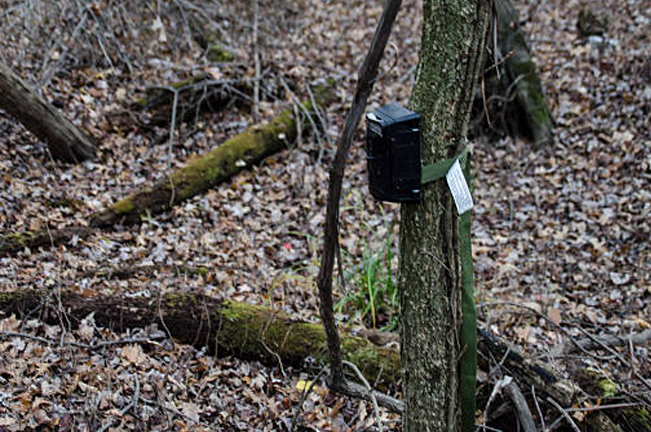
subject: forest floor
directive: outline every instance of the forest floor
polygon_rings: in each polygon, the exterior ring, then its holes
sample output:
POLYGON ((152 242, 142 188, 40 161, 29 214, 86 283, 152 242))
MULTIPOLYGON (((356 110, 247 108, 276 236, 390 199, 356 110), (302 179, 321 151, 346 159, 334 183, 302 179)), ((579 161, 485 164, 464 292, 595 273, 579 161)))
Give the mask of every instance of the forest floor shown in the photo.
MULTIPOLYGON (((540 150, 521 137, 480 137, 471 141, 475 177, 473 247, 479 318, 489 329, 542 358, 569 377, 579 368, 592 367, 613 379, 625 392, 636 393, 644 387, 632 372, 651 380, 649 345, 623 348, 620 356, 550 355, 554 348, 589 334, 633 335, 651 327, 651 1, 526 0, 516 3, 556 122, 556 144, 540 150), (609 18, 605 35, 580 38, 576 22, 582 7, 609 18)), ((263 121, 308 95, 308 86, 334 78, 336 100, 328 105, 322 133, 305 138, 254 168, 164 214, 145 218, 139 224, 98 232, 57 247, 23 251, 0 259, 0 293, 25 289, 46 289, 154 298, 169 291, 201 291, 214 297, 270 306, 307 321, 319 321, 316 287, 327 187, 327 174, 336 140, 352 98, 356 75, 382 10, 380 2, 303 0, 289 3, 261 0, 258 48, 263 68, 260 117, 263 121), (181 274, 174 269, 191 267, 206 271, 181 274), (130 270, 112 277, 116 269, 130 270)), ((171 84, 202 73, 217 79, 254 78, 253 9, 249 3, 195 5, 190 1, 161 1, 149 7, 117 1, 91 3, 68 0, 42 6, 36 1, 0 0, 0 60, 37 88, 72 120, 102 142, 97 159, 73 166, 52 161, 45 145, 0 111, 0 234, 87 224, 88 216, 185 164, 190 157, 207 151, 256 122, 249 104, 239 104, 179 125, 171 146, 168 126, 148 126, 147 115, 131 106, 146 88, 171 84), (212 25, 223 45, 235 55, 229 64, 211 62, 191 35, 193 14, 212 25)), ((98 352, 70 345, 70 341, 118 340, 163 334, 153 327, 119 335, 96 327, 91 316, 77 329, 0 315, 0 329, 58 341, 51 346, 29 337, 0 338, 0 430, 289 430, 303 386, 313 375, 300 370, 212 356, 204 351, 163 339, 155 350, 141 344, 116 344, 98 352), (141 403, 128 407, 137 392, 141 403)), ((369 262, 380 262, 376 270, 396 281, 399 206, 374 202, 367 190, 363 132, 358 132, 346 171, 341 216, 341 239, 346 287, 336 286, 338 298, 350 300, 337 316, 352 330, 395 322, 391 298, 374 318, 357 314, 352 304, 365 302, 360 276, 369 262)), ((418 59, 421 12, 419 0, 404 1, 368 109, 393 101, 407 105, 418 59)), ((329 394, 321 382, 304 404, 300 430, 377 430, 371 404, 329 394)), ((385 429, 400 430, 398 415, 380 412, 385 429)))

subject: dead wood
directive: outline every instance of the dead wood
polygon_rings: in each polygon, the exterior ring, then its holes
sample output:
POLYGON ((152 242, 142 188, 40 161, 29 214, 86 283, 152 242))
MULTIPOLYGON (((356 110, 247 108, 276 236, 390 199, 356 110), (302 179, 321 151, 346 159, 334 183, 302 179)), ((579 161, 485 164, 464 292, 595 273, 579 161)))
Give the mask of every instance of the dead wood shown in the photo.
POLYGON ((594 425, 594 430, 600 432, 608 432, 621 430, 635 432, 651 432, 650 397, 642 395, 634 397, 623 391, 621 387, 610 379, 604 373, 597 370, 584 368, 574 372, 578 383, 595 401, 595 412, 588 411, 588 421, 594 425), (599 402, 606 406, 611 405, 617 408, 599 410, 599 402), (622 401, 629 401, 632 399, 640 404, 629 404, 625 403, 618 407, 622 401), (611 400, 616 402, 610 404, 611 400))
POLYGON ((174 117, 177 123, 194 120, 202 113, 220 111, 232 103, 248 103, 252 89, 252 79, 217 80, 209 75, 202 74, 167 86, 154 87, 147 89, 145 97, 135 100, 132 108, 146 111, 145 126, 160 126, 169 125, 174 117), (172 115, 176 108, 176 116, 172 115), (174 106, 176 98, 176 107, 174 106))
POLYGON ((596 336, 592 339, 588 338, 581 339, 577 341, 571 341, 558 346, 554 350, 554 354, 558 355, 567 354, 583 350, 603 349, 604 346, 613 347, 622 346, 630 343, 636 345, 646 344, 651 341, 651 329, 648 329, 641 332, 627 336, 611 335, 596 336))
MULTIPOLYGON (((148 299, 116 296, 92 297, 65 291, 61 293, 61 307, 73 322, 78 322, 93 311, 96 323, 120 333, 129 328, 142 327, 155 323, 171 331, 171 336, 182 343, 208 347, 219 355, 234 355, 246 359, 257 359, 267 364, 277 364, 279 360, 285 365, 300 366, 310 356, 325 364, 328 355, 325 334, 320 324, 308 323, 293 319, 282 312, 258 306, 228 301, 220 301, 200 294, 184 293, 170 293, 157 298, 148 299)), ((487 356, 492 354, 504 359, 503 367, 513 376, 528 386, 534 385, 536 391, 552 397, 565 406, 570 406, 580 391, 578 387, 564 379, 545 365, 518 352, 483 329, 479 334, 479 350, 487 356)), ((370 382, 378 381, 385 387, 395 386, 401 379, 399 351, 394 347, 379 347, 365 338, 343 332, 341 339, 343 358, 355 364, 370 382)), ((6 314, 22 316, 40 307, 41 320, 51 323, 59 323, 60 315, 55 308, 57 302, 47 305, 49 291, 23 290, 0 294, 0 310, 6 314)))
MULTIPOLYGON (((172 337, 182 343, 209 347, 212 352, 221 355, 234 355, 244 359, 256 359, 275 366, 280 361, 285 365, 301 366, 309 356, 324 364, 327 357, 326 339, 321 324, 303 322, 291 318, 285 313, 258 306, 228 301, 220 301, 200 294, 184 293, 169 293, 160 298, 88 297, 72 292, 61 292, 61 306, 71 322, 78 322, 93 311, 96 324, 119 332, 156 323, 170 331, 172 337)), ((376 346, 366 339, 346 334, 342 342, 344 358, 356 365, 372 383, 378 378, 386 386, 395 385, 400 379, 399 353, 395 350, 376 346)), ((0 294, 0 310, 7 314, 25 315, 35 309, 47 304, 49 291, 24 290, 0 294)), ((40 308, 41 319, 48 323, 59 324, 60 314, 56 311, 56 301, 50 306, 40 308)))
MULTIPOLYGON (((323 364, 327 362, 328 355, 326 338, 321 325, 297 320, 282 312, 259 306, 229 301, 221 301, 201 294, 187 293, 170 293, 155 298, 139 298, 119 296, 88 297, 74 292, 64 291, 60 294, 61 306, 52 296, 51 292, 43 290, 23 290, 0 294, 0 311, 6 315, 13 314, 23 317, 38 309, 40 319, 51 324, 60 324, 62 310, 73 326, 93 312, 96 324, 120 333, 130 328, 142 328, 153 323, 168 330, 177 341, 199 347, 208 346, 211 352, 220 355, 233 355, 245 359, 255 359, 270 365, 282 364, 300 367, 305 365, 306 359, 312 358, 323 364)), ((527 387, 534 385, 537 394, 543 394, 554 399, 563 407, 570 407, 583 392, 578 386, 561 377, 547 366, 525 355, 482 328, 478 335, 478 349, 484 359, 492 356, 502 363, 500 367, 527 387)), ((379 347, 367 339, 344 332, 341 336, 342 355, 345 360, 355 364, 369 381, 378 383, 383 388, 394 387, 399 383, 401 376, 399 351, 394 347, 379 347)), ((586 415, 583 423, 588 431, 619 431, 618 423, 626 431, 646 432, 651 430, 645 409, 623 403, 623 407, 600 411, 599 407, 586 415)), ((599 395, 598 389, 611 389, 611 384, 604 386, 602 377, 595 374, 587 374, 581 378, 581 383, 588 392, 599 395)), ((490 362, 480 362, 482 370, 491 367, 490 362)), ((360 390, 360 397, 368 392, 360 390)))
POLYGON ((534 142, 537 145, 551 144, 553 139, 552 130, 553 122, 543 94, 541 82, 536 71, 536 66, 531 56, 529 48, 520 27, 518 15, 511 0, 495 0, 495 6, 497 14, 498 32, 498 45, 501 56, 504 60, 509 79, 509 87, 514 85, 517 95, 517 100, 523 112, 534 142))
MULTIPOLYGON (((106 228, 118 223, 125 224, 139 222, 142 215, 153 215, 169 210, 175 205, 212 188, 236 174, 257 164, 267 157, 285 148, 297 138, 298 131, 297 120, 289 109, 282 112, 274 119, 266 125, 251 127, 240 134, 224 142, 220 146, 204 155, 193 158, 183 167, 173 172, 164 179, 152 186, 140 189, 106 209, 91 216, 88 223, 91 228, 79 227, 66 228, 59 230, 28 232, 9 234, 0 240, 0 256, 14 254, 24 249, 57 244, 68 241, 75 236, 82 237, 92 232, 92 228, 106 228)), ((315 108, 310 101, 304 104, 305 113, 311 114, 315 108)), ((310 129, 306 124, 300 129, 304 132, 310 129)))
POLYGON ((47 144, 52 157, 67 162, 74 163, 95 157, 96 145, 93 139, 74 125, 26 84, 21 78, 4 65, 0 64, 0 108, 23 124, 29 131, 47 144))
POLYGON ((83 237, 87 236, 92 230, 87 227, 69 227, 67 228, 52 230, 27 231, 18 233, 8 234, 0 238, 0 256, 7 255, 19 252, 27 248, 45 247, 70 241, 74 236, 83 237))
POLYGON ((559 402, 562 406, 570 406, 580 392, 580 388, 571 382, 563 378, 556 372, 531 357, 524 354, 504 340, 482 328, 478 328, 478 334, 479 344, 483 353, 490 356, 478 356, 479 366, 488 371, 491 366, 489 358, 495 359, 499 362, 503 360, 502 367, 508 372, 504 373, 512 376, 525 383, 527 388, 533 385, 538 390, 539 389, 559 402))
POLYGON ((357 128, 378 74, 378 67, 383 55, 394 22, 401 5, 402 0, 390 0, 385 3, 382 15, 374 33, 370 46, 360 70, 352 105, 347 114, 344 127, 337 143, 337 150, 329 174, 329 182, 320 269, 317 280, 319 299, 320 315, 327 339, 330 362, 330 374, 329 385, 333 390, 342 392, 348 387, 343 380, 343 369, 341 345, 333 309, 332 278, 336 252, 338 248, 339 224, 339 210, 346 160, 357 128))

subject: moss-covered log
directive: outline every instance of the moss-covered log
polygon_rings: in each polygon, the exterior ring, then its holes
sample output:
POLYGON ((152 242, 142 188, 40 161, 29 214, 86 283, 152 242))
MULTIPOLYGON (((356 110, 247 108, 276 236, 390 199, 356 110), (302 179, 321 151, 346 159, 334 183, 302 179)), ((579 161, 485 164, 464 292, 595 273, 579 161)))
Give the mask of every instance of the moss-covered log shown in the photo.
POLYGON ((495 6, 498 20, 498 43, 499 51, 506 67, 505 88, 514 87, 517 94, 517 100, 532 136, 533 141, 537 145, 551 144, 553 138, 552 132, 553 121, 545 100, 540 80, 536 71, 536 65, 532 58, 523 33, 520 28, 518 14, 510 0, 495 0, 495 6))
MULTIPOLYGON (((211 188, 284 148, 296 139, 298 131, 297 122, 291 110, 285 110, 269 123, 265 125, 252 127, 223 143, 219 147, 204 155, 191 159, 186 166, 172 173, 168 177, 151 187, 144 188, 135 192, 106 209, 91 216, 89 223, 90 228, 105 228, 117 222, 124 223, 138 222, 141 215, 160 213, 183 201, 211 188)), ((82 237, 93 230, 83 227, 72 227, 58 230, 12 233, 0 238, 0 256, 14 254, 26 248, 32 248, 65 242, 69 240, 75 235, 82 237)), ((308 113, 314 108, 309 101, 303 105, 308 113)), ((307 124, 301 129, 305 132, 309 129, 307 124)), ((328 97, 325 89, 322 96, 328 97)))
MULTIPOLYGON (((608 416, 606 418, 598 412, 595 412, 590 415, 588 420, 593 427, 594 432, 617 432, 621 430, 628 432, 651 432, 651 412, 643 406, 605 410, 604 413, 608 416)), ((601 372, 593 369, 583 369, 576 372, 578 384, 587 392, 594 397, 600 398, 603 405, 608 405, 608 400, 612 400, 616 403, 629 399, 630 393, 624 392, 617 383, 614 382, 601 372)))
MULTIPOLYGON (((119 332, 156 323, 168 330, 177 341, 199 347, 208 346, 211 352, 220 355, 234 355, 244 359, 255 359, 274 366, 280 361, 285 365, 301 366, 309 356, 325 364, 327 357, 325 336, 321 325, 293 319, 284 313, 263 307, 229 301, 220 301, 200 294, 184 293, 170 293, 158 298, 148 299, 116 296, 90 297, 66 291, 61 293, 61 306, 55 301, 47 302, 51 295, 49 291, 23 290, 0 294, 0 316, 12 314, 22 317, 39 307, 41 319, 51 324, 60 324, 60 315, 57 308, 62 307, 73 326, 92 312, 97 325, 119 332)), ((501 367, 521 382, 534 386, 538 395, 544 394, 554 397, 562 406, 571 406, 581 389, 565 380, 544 365, 508 346, 505 342, 483 330, 478 335, 478 352, 503 360, 501 367)), ((397 385, 401 377, 399 353, 396 349, 376 346, 366 338, 342 333, 342 347, 345 359, 355 363, 372 383, 379 375, 382 386, 389 387, 397 385)), ((582 430, 593 432, 650 432, 651 428, 648 411, 641 408, 624 408, 591 412, 582 422, 582 430)), ((616 384, 589 370, 581 375, 579 382, 591 395, 618 396, 616 384)), ((491 365, 479 363, 485 369, 491 365)))
POLYGON ((139 190, 119 201, 109 208, 92 216, 90 222, 90 226, 105 227, 118 222, 126 223, 138 221, 141 215, 158 213, 168 210, 174 205, 209 189, 246 168, 258 163, 267 157, 279 151, 295 140, 297 133, 297 122, 290 110, 285 110, 266 125, 253 127, 228 140, 207 154, 191 159, 186 166, 174 172, 153 186, 139 190))
MULTIPOLYGON (((168 294, 159 299, 146 299, 119 297, 88 297, 64 291, 61 296, 62 305, 68 315, 79 320, 93 312, 97 323, 119 332, 135 327, 142 327, 155 322, 161 324, 161 318, 174 337, 183 343, 199 346, 208 345, 213 352, 230 354, 249 359, 258 359, 268 364, 276 364, 279 359, 285 364, 300 365, 309 355, 325 362, 327 354, 323 329, 320 324, 308 323, 293 319, 284 313, 263 307, 229 301, 223 302, 198 294, 168 294)), ((396 349, 377 346, 364 337, 358 337, 344 332, 342 339, 342 346, 345 358, 357 365, 372 382, 379 376, 385 385, 396 385, 401 377, 399 354, 396 349)), ((538 392, 552 396, 566 406, 571 405, 578 389, 550 369, 510 348, 512 353, 507 356, 503 366, 513 372, 516 378, 536 387, 538 392)), ((10 293, 0 293, 0 311, 21 316, 42 304, 48 292, 24 290, 10 293)), ((479 336, 479 350, 486 353, 490 352, 502 359, 507 344, 482 331, 479 336)), ((45 309, 43 319, 58 323, 59 317, 55 310, 45 309)))
POLYGON ((0 108, 17 119, 32 133, 47 144, 51 154, 54 158, 75 163, 95 156, 96 145, 93 139, 74 125, 50 104, 48 103, 32 89, 19 77, 4 65, 0 64, 0 108))
MULTIPOLYGON (((290 318, 287 314, 259 306, 227 301, 223 302, 198 294, 167 294, 161 298, 147 299, 119 297, 88 297, 65 291, 61 296, 62 305, 70 320, 78 321, 93 312, 96 324, 121 332, 129 328, 142 327, 156 322, 168 329, 173 337, 182 343, 209 347, 212 352, 225 355, 233 355, 246 359, 256 359, 268 364, 278 364, 300 366, 310 355, 325 364, 327 352, 322 326, 317 323, 307 323, 290 318)), ((400 378, 399 354, 396 350, 375 346, 366 339, 348 334, 344 337, 342 346, 345 358, 358 366, 372 383, 379 376, 385 385, 396 384, 400 378)), ((22 316, 42 304, 48 293, 44 291, 24 291, 0 294, 0 310, 22 316)), ((42 316, 46 322, 60 323, 56 310, 46 308, 42 316)))
MULTIPOLYGON (((478 334, 483 352, 490 352, 493 358, 500 359, 505 358, 504 368, 509 371, 509 375, 513 376, 527 384, 525 388, 529 388, 533 385, 536 389, 544 389, 545 393, 552 397, 564 406, 570 406, 580 391, 578 387, 568 380, 562 378, 559 374, 532 358, 523 354, 519 350, 497 336, 480 327, 478 334)), ((491 366, 479 357, 479 365, 487 369, 491 366)))
POLYGON ((86 236, 91 230, 86 227, 70 227, 56 230, 50 230, 28 231, 17 233, 8 234, 0 238, 0 256, 16 253, 27 248, 35 248, 65 242, 71 239, 75 236, 82 237, 86 236))

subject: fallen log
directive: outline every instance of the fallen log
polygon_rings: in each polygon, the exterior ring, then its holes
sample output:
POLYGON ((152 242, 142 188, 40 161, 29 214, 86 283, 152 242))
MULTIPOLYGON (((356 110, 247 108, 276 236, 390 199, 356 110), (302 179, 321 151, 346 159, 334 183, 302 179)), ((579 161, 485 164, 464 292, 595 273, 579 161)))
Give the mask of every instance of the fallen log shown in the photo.
MULTIPOLYGON (((98 325, 122 332, 129 328, 142 327, 154 323, 168 329, 173 337, 182 343, 209 347, 213 353, 234 355, 246 359, 256 359, 265 363, 301 366, 309 356, 325 365, 327 357, 325 336, 321 324, 298 321, 279 311, 257 306, 229 301, 221 301, 199 294, 170 293, 155 299, 116 297, 88 297, 70 292, 61 292, 61 306, 68 317, 79 321, 92 312, 98 325)), ((550 396, 569 407, 581 390, 544 365, 518 352, 484 330, 479 334, 479 350, 486 353, 490 352, 505 359, 503 366, 517 379, 525 383, 528 389, 532 384, 538 393, 550 396)), ((383 387, 395 386, 401 379, 399 352, 394 348, 377 346, 365 338, 342 333, 342 346, 344 359, 354 363, 371 382, 379 381, 383 387)), ((21 316, 44 304, 48 291, 23 290, 0 294, 0 311, 21 316)), ((55 303, 41 312, 42 320, 58 324, 60 318, 55 303)))
MULTIPOLYGON (((200 294, 172 293, 152 299, 117 297, 88 297, 70 292, 62 292, 60 297, 63 310, 72 322, 78 322, 93 311, 96 324, 120 333, 130 328, 143 327, 155 323, 168 330, 175 339, 182 343, 197 346, 208 346, 211 352, 220 355, 234 355, 244 359, 256 359, 266 364, 277 365, 279 361, 284 365, 301 366, 309 356, 322 363, 326 364, 327 350, 322 326, 318 323, 307 323, 290 318, 287 314, 259 306, 229 301, 220 301, 200 294)), ((376 346, 364 338, 348 335, 344 338, 342 348, 348 361, 353 362, 372 383, 378 378, 387 386, 397 384, 400 379, 399 353, 395 350, 376 346)), ((9 293, 0 293, 0 312, 22 316, 47 303, 48 291, 23 290, 9 293)), ((59 324, 59 315, 55 303, 40 310, 41 319, 48 323, 59 324)))
MULTIPOLYGON (((204 155, 191 159, 186 166, 176 171, 153 186, 139 190, 119 201, 109 208, 92 216, 89 225, 96 227, 107 227, 117 222, 124 223, 132 223, 140 220, 140 215, 160 213, 183 201, 207 190, 245 169, 260 162, 265 158, 279 151, 295 140, 298 132, 297 123, 291 110, 285 110, 269 123, 261 127, 252 127, 225 142, 215 149, 204 155)), ((312 106, 308 103, 307 108, 311 110, 312 106)))
POLYGON ((25 231, 25 232, 9 234, 0 239, 0 256, 13 253, 24 250, 26 248, 33 248, 55 244, 59 244, 70 240, 75 236, 82 237, 86 236, 91 230, 86 227, 70 227, 54 230, 25 231))
POLYGON ((608 399, 615 401, 613 406, 617 406, 620 401, 630 399, 630 393, 622 390, 620 386, 598 370, 584 368, 575 372, 578 384, 589 394, 596 399, 595 411, 589 413, 588 424, 593 425, 596 432, 617 432, 621 430, 635 432, 651 432, 651 414, 648 408, 649 400, 641 399, 639 405, 626 406, 625 402, 622 407, 599 411, 599 403, 605 406, 609 405, 608 399), (604 419, 603 412, 607 413, 604 419))
MULTIPOLYGON (((541 390, 564 406, 570 406, 580 392, 580 388, 562 377, 557 373, 536 360, 522 353, 515 347, 483 328, 478 328, 478 335, 479 343, 483 352, 491 354, 492 358, 500 360, 505 359, 502 367, 510 375, 527 384, 526 388, 534 387, 541 390)), ((484 370, 488 370, 491 366, 484 357, 478 356, 478 363, 484 370)))
POLYGON ((96 145, 93 139, 70 122, 58 111, 52 105, 48 103, 32 89, 17 75, 4 65, 0 63, 0 108, 23 124, 29 131, 47 144, 52 157, 67 162, 74 163, 95 157, 96 145))
MULTIPOLYGON (((119 222, 124 224, 138 222, 141 215, 152 215, 167 211, 175 205, 200 193, 204 192, 240 172, 260 162, 265 158, 281 150, 297 138, 298 130, 307 131, 309 122, 300 129, 290 109, 282 112, 268 124, 249 128, 240 134, 224 142, 220 146, 204 155, 191 159, 185 167, 179 169, 153 186, 140 189, 106 209, 91 216, 88 224, 90 228, 80 227, 65 228, 60 230, 46 230, 7 234, 0 241, 0 256, 14 254, 25 249, 58 244, 68 241, 76 235, 82 237, 90 233, 95 228, 105 228, 119 222)), ((311 102, 305 102, 303 107, 307 113, 312 113, 314 108, 311 102)))

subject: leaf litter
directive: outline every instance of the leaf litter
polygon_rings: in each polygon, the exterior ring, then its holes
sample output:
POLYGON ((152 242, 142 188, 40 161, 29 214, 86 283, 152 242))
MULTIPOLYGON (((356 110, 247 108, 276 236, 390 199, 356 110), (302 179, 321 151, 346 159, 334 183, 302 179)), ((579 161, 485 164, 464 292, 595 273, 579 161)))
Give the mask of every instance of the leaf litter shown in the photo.
MULTIPOLYGON (((619 5, 600 2, 550 0, 517 4, 556 122, 557 143, 551 148, 535 149, 524 138, 478 139, 471 143, 476 181, 473 241, 480 318, 493 330, 540 356, 588 331, 595 334, 634 334, 650 327, 651 251, 649 247, 651 198, 651 51, 648 32, 651 6, 647 0, 631 0, 619 5), (580 9, 588 7, 609 18, 606 34, 580 38, 575 24, 580 9)), ((25 251, 14 257, 0 258, 1 291, 44 288, 143 296, 174 290, 199 290, 215 297, 271 306, 308 321, 319 320, 315 284, 327 188, 327 172, 346 107, 350 104, 356 74, 381 11, 381 3, 302 1, 288 5, 260 2, 272 12, 261 19, 260 53, 270 76, 260 108, 265 120, 293 101, 274 80, 280 76, 301 99, 311 83, 334 77, 336 100, 329 105, 321 138, 310 137, 203 195, 192 198, 165 214, 143 218, 140 224, 94 234, 51 249, 25 251), (179 272, 184 268, 206 269, 199 272, 179 272)), ((91 57, 92 29, 76 36, 69 20, 79 2, 61 2, 60 18, 50 8, 40 13, 11 1, 0 1, 1 26, 15 30, 0 42, 0 58, 102 142, 97 160, 68 166, 51 161, 46 148, 7 116, 0 115, 0 230, 4 233, 84 224, 87 217, 136 189, 168 174, 168 128, 150 127, 128 106, 147 87, 179 82, 200 70, 221 78, 235 72, 254 77, 249 23, 254 19, 247 4, 228 5, 210 2, 208 23, 218 26, 222 43, 234 51, 237 67, 211 63, 184 27, 179 11, 129 10, 133 17, 124 21, 103 1, 92 5, 128 30, 105 46, 107 55, 91 57), (58 45, 48 36, 55 28, 68 44, 58 45)), ((47 341, 18 336, 0 339, 0 427, 9 430, 51 429, 96 430, 103 427, 136 430, 288 430, 304 384, 317 375, 230 358, 214 358, 194 348, 173 343, 157 328, 137 329, 118 335, 95 326, 91 316, 76 330, 8 316, 0 321, 2 332, 17 332, 47 341), (152 343, 115 344, 96 351, 78 345, 140 338, 152 339, 152 343)), ((363 244, 380 245, 399 216, 398 206, 374 203, 367 192, 362 132, 358 134, 347 168, 341 217, 341 242, 354 268, 362 258, 363 244), (363 223, 378 229, 361 230, 363 223)), ((406 105, 415 76, 421 19, 419 1, 404 1, 368 110, 394 100, 406 105)), ((251 113, 235 106, 179 126, 172 149, 172 167, 181 167, 192 155, 204 153, 253 123, 251 113)), ((302 430, 371 430, 375 421, 370 405, 333 396, 320 381, 303 406, 302 430)), ((581 357, 549 359, 570 376, 578 366, 597 367, 632 392, 640 386, 620 363, 581 357)), ((629 355, 632 366, 649 379, 648 347, 638 345, 629 355)), ((159 2, 165 7, 194 11, 192 2, 159 2)), ((400 429, 395 417, 382 411, 385 428, 400 429)), ((354 329, 363 323, 343 312, 339 317, 354 329)))

